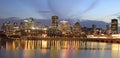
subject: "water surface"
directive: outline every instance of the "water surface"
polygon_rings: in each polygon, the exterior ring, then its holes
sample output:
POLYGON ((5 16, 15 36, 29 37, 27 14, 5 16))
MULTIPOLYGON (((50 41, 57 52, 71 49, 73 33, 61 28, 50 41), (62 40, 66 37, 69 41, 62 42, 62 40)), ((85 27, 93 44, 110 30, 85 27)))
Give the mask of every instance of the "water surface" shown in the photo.
POLYGON ((52 40, 47 40, 49 41, 45 40, 15 40, 13 41, 1 42, 0 45, 0 58, 119 58, 120 56, 120 44, 102 43, 104 42, 91 42, 75 41, 68 41, 52 40))

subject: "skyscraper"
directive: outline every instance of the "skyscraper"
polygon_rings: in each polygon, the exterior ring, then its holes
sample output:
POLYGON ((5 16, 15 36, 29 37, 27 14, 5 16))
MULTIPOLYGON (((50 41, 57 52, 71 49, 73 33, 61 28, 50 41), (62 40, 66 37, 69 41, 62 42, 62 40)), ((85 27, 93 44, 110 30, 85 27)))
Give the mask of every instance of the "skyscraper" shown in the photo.
POLYGON ((24 30, 25 29, 29 29, 28 22, 28 20, 23 20, 25 21, 20 23, 20 28, 24 30))
POLYGON ((36 24, 36 29, 41 29, 41 24, 42 23, 38 22, 36 24))
POLYGON ((76 22, 73 26, 73 30, 77 32, 80 32, 81 31, 81 27, 79 23, 80 22, 76 22))
POLYGON ((52 19, 51 28, 57 28, 58 26, 58 16, 52 16, 52 19))
POLYGON ((110 28, 109 24, 106 24, 106 34, 109 34, 110 32, 110 28))
POLYGON ((93 32, 95 35, 96 31, 96 25, 94 24, 92 26, 93 32))
POLYGON ((29 30, 30 29, 34 29, 34 19, 33 18, 29 18, 28 21, 29 30))
POLYGON ((17 22, 14 22, 13 27, 14 30, 19 30, 19 26, 17 22))
POLYGON ((73 30, 72 30, 74 35, 76 36, 80 36, 81 30, 81 24, 80 26, 79 22, 76 22, 73 26, 73 30))
POLYGON ((116 19, 112 19, 111 22, 111 33, 113 34, 117 34, 118 32, 118 20, 116 19))

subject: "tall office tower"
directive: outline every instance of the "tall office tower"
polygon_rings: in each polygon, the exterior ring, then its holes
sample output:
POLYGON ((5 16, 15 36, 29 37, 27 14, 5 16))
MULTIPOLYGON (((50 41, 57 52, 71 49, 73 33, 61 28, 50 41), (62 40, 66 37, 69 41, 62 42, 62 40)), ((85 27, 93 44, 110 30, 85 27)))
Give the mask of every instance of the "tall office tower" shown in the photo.
POLYGON ((96 32, 96 25, 94 23, 92 26, 93 34, 97 33, 96 32))
POLYGON ((21 22, 20 27, 22 29, 34 29, 34 19, 32 18, 30 18, 28 19, 23 21, 25 22, 21 22))
POLYGON ((73 29, 72 29, 74 36, 78 36, 76 37, 80 36, 81 32, 81 27, 79 23, 80 22, 76 22, 73 26, 73 29))
POLYGON ((110 32, 110 28, 109 24, 106 24, 106 34, 109 34, 110 32))
POLYGON ((7 31, 10 31, 12 27, 11 22, 9 21, 6 26, 7 27, 7 31))
POLYGON ((23 22, 20 22, 20 29, 23 30, 24 29, 24 25, 23 22))
POLYGON ((14 30, 19 30, 19 26, 17 22, 14 22, 13 27, 14 30))
POLYGON ((111 33, 113 34, 117 34, 118 32, 118 20, 116 19, 112 19, 111 22, 111 33))
POLYGON ((109 30, 110 29, 109 24, 106 24, 106 30, 109 30))
POLYGON ((22 30, 26 29, 29 29, 28 22, 28 20, 24 20, 24 21, 20 23, 20 29, 24 29, 22 30))
POLYGON ((51 28, 53 28, 57 29, 58 25, 58 16, 52 16, 52 19, 51 28))
POLYGON ((36 29, 41 29, 41 24, 42 23, 38 22, 36 24, 36 29))
POLYGON ((28 25, 29 29, 34 29, 34 19, 33 18, 29 18, 28 21, 28 25))

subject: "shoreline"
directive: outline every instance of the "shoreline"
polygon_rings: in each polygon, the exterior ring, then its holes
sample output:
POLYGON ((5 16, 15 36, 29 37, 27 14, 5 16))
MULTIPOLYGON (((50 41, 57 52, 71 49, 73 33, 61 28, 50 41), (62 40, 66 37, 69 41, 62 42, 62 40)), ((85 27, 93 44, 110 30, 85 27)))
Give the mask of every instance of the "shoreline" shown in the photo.
POLYGON ((96 42, 100 42, 113 43, 120 43, 120 38, 113 39, 111 38, 65 38, 61 37, 51 38, 36 38, 30 37, 32 38, 26 38, 28 39, 23 38, 25 39, 21 38, 15 39, 16 38, 12 39, 8 39, 11 40, 46 40, 47 42, 47 40, 51 41, 54 40, 67 41, 87 41, 96 42))

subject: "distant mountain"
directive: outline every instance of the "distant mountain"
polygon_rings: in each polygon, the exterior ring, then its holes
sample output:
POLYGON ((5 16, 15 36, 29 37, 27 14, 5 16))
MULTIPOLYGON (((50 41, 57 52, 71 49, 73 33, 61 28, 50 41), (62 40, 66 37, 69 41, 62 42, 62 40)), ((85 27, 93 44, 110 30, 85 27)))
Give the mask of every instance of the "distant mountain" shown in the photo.
MULTIPOLYGON (((21 21, 22 22, 26 19, 21 19, 17 17, 10 17, 8 18, 3 18, 5 19, 1 18, 0 19, 0 25, 1 27, 3 23, 10 22, 13 24, 15 22, 17 22, 19 25, 21 21)), ((41 22, 42 26, 46 26, 45 25, 49 26, 51 22, 51 20, 43 19, 34 19, 35 22, 41 22)))
MULTIPOLYGON (((106 23, 102 21, 88 20, 81 20, 83 21, 77 20, 80 24, 80 25, 85 26, 91 28, 92 26, 92 24, 94 24, 99 28, 106 28, 106 23)), ((5 22, 11 21, 10 22, 12 23, 17 22, 18 23, 23 22, 24 19, 21 19, 17 17, 8 17, 10 18, 6 18, 2 19, 4 18, 0 18, 0 26, 5 22)), ((44 25, 50 26, 51 22, 51 20, 49 19, 34 19, 35 22, 41 22, 42 26, 46 26, 44 25)), ((74 25, 75 22, 73 21, 75 20, 67 19, 68 22, 72 25, 74 25)), ((62 21, 60 19, 57 21, 62 21)))
POLYGON ((17 17, 10 17, 8 18, 3 18, 1 19, 0 17, 0 27, 3 23, 8 22, 10 21, 12 23, 17 22, 18 23, 23 21, 23 20, 17 17))
POLYGON ((89 20, 84 20, 86 21, 81 21, 80 24, 85 26, 91 28, 94 23, 96 26, 96 27, 101 28, 106 28, 106 22, 101 21, 89 20))

